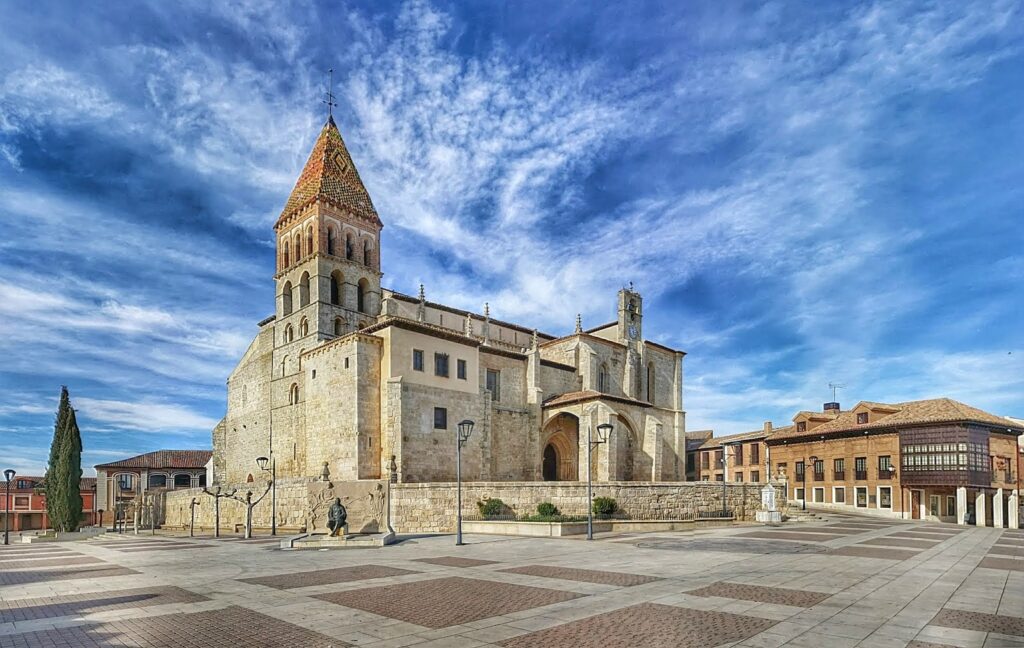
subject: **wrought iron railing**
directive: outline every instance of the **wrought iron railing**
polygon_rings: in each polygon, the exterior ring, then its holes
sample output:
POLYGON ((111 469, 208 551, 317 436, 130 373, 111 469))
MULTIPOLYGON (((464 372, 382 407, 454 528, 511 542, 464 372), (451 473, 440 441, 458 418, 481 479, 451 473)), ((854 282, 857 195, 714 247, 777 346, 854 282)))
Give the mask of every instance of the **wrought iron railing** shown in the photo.
POLYGON ((868 479, 868 474, 867 470, 855 470, 855 479, 860 481, 868 479))

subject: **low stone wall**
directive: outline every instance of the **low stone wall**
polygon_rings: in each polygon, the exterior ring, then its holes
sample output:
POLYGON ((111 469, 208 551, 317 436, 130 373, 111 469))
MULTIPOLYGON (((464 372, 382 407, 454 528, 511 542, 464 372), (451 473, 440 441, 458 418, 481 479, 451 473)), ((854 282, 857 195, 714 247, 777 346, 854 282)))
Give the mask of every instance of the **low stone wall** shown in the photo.
MULTIPOLYGON (((719 512, 722 508, 722 484, 713 482, 604 482, 593 486, 594 497, 612 497, 628 516, 641 520, 672 520, 719 512)), ((517 515, 533 514, 540 502, 551 502, 565 515, 585 515, 587 511, 586 482, 469 482, 462 485, 463 516, 478 515, 477 502, 485 498, 499 498, 517 515)), ((457 484, 451 483, 391 484, 391 517, 393 529, 401 533, 453 532, 457 484)), ((214 499, 199 489, 167 491, 164 501, 163 525, 170 528, 188 528, 190 513, 189 504, 194 496, 200 503, 196 509, 196 529, 212 529, 214 522, 214 499)), ((312 479, 281 479, 277 487, 278 529, 284 532, 296 531, 304 525, 307 505, 307 485, 312 479)), ((752 521, 760 506, 760 491, 764 484, 729 483, 725 486, 727 507, 737 520, 752 521)), ((228 530, 245 523, 245 505, 237 500, 221 498, 221 529, 228 530)), ((271 497, 269 493, 253 510, 253 526, 263 530, 271 526, 271 497)), ((244 498, 245 490, 253 490, 255 499, 263 492, 266 483, 222 486, 224 492, 237 488, 237 494, 244 498)), ((778 503, 785 503, 785 488, 776 485, 778 503)))
MULTIPOLYGON (((593 486, 593 497, 612 497, 626 514, 637 519, 669 520, 719 512, 722 508, 722 484, 712 482, 658 483, 642 482, 604 482, 593 486)), ((473 482, 462 484, 463 516, 478 515, 476 502, 485 498, 500 499, 517 515, 534 514, 539 503, 551 502, 565 515, 587 515, 587 490, 585 482, 473 482)), ((400 484, 392 486, 392 524, 397 532, 454 532, 454 511, 456 507, 456 483, 434 483, 430 484, 400 484)), ((726 507, 740 520, 752 521, 760 506, 760 491, 764 484, 731 483, 726 485, 726 507)), ((783 487, 777 487, 777 502, 783 502, 785 493, 783 487)))

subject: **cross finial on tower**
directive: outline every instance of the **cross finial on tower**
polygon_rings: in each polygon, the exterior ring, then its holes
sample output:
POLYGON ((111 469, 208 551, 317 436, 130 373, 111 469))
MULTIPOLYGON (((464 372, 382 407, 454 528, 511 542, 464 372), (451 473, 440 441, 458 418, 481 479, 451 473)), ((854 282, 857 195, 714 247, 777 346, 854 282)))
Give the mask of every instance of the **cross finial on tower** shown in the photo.
POLYGON ((333 107, 337 107, 337 103, 334 101, 335 97, 333 94, 333 68, 328 69, 329 81, 325 99, 321 101, 328 106, 329 119, 332 119, 333 115, 333 107))
POLYGON ((582 327, 582 323, 581 314, 576 314, 575 329, 574 334, 580 334, 583 332, 582 327))

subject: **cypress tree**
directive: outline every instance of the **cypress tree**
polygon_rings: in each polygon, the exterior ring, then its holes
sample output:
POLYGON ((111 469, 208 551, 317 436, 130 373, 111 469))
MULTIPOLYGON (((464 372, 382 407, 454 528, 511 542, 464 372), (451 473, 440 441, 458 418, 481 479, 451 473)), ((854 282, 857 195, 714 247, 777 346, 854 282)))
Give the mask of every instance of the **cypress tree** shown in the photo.
POLYGON ((82 472, 81 463, 82 443, 74 409, 69 407, 69 414, 67 418, 61 457, 65 482, 64 494, 65 500, 65 510, 64 531, 76 531, 83 520, 83 502, 80 489, 82 472))
POLYGON ((65 494, 67 482, 64 471, 64 463, 61 458, 64 446, 64 439, 67 428, 67 421, 71 410, 69 396, 66 386, 62 386, 59 404, 56 417, 45 481, 46 507, 50 525, 54 530, 63 530, 66 517, 66 508, 67 498, 65 494))

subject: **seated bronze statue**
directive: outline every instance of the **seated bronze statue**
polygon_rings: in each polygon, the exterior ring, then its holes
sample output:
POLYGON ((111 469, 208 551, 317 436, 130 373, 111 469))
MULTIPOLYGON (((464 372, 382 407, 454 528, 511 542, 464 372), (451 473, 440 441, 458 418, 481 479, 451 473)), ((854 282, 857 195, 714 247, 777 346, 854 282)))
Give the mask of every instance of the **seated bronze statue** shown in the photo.
POLYGON ((340 502, 340 498, 336 498, 329 509, 327 525, 330 531, 330 536, 334 536, 344 529, 347 518, 347 512, 345 508, 340 502))

